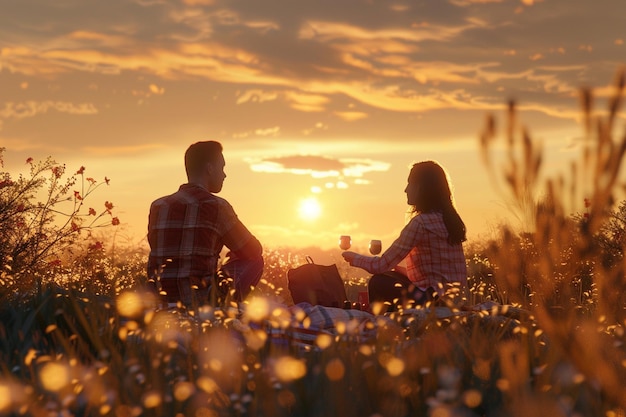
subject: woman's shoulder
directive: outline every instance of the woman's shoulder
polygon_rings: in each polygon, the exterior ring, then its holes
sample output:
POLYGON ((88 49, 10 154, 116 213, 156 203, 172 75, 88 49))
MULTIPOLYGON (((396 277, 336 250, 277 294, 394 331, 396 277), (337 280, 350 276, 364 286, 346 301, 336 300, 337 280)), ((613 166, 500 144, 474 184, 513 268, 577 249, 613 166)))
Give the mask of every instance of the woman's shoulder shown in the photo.
POLYGON ((426 212, 420 213, 411 220, 417 222, 416 226, 418 225, 422 227, 427 230, 434 232, 445 232, 447 237, 447 230, 443 218, 443 213, 436 211, 432 211, 430 212, 426 212))
POLYGON ((443 222, 443 216, 442 212, 438 211, 431 211, 427 212, 421 212, 415 215, 412 221, 416 221, 425 224, 432 223, 436 223, 443 222))

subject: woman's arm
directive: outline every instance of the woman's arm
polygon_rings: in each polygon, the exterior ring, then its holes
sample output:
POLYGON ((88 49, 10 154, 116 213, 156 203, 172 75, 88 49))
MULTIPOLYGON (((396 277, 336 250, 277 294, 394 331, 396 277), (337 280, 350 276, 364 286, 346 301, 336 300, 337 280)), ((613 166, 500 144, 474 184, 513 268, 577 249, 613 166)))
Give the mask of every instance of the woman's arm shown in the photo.
POLYGON ((416 217, 405 226, 400 235, 380 257, 376 257, 361 255, 351 251, 347 251, 342 253, 343 258, 352 266, 363 269, 370 273, 380 273, 390 270, 398 265, 408 254, 415 245, 418 233, 419 223, 416 217))

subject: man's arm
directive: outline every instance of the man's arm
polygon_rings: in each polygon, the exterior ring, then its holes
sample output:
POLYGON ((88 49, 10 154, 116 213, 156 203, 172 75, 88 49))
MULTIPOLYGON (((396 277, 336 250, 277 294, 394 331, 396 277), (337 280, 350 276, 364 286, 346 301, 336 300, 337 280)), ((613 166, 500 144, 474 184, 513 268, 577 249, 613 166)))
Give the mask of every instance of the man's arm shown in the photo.
POLYGON ((224 245, 234 253, 237 258, 242 259, 257 259, 262 257, 262 253, 263 251, 262 246, 258 239, 250 233, 250 232, 239 220, 224 237, 224 245))

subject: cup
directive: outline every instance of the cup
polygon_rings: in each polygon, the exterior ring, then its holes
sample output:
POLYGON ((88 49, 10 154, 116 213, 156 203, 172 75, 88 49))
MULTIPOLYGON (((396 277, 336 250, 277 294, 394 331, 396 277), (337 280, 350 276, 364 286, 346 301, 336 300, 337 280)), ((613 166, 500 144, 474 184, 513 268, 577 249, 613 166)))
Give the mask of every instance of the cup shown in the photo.
POLYGON ((374 239, 370 241, 369 246, 369 250, 372 255, 379 255, 382 249, 382 244, 380 240, 376 240, 374 239))
POLYGON ((347 235, 341 235, 339 239, 339 247, 344 250, 348 250, 351 246, 351 236, 347 235))

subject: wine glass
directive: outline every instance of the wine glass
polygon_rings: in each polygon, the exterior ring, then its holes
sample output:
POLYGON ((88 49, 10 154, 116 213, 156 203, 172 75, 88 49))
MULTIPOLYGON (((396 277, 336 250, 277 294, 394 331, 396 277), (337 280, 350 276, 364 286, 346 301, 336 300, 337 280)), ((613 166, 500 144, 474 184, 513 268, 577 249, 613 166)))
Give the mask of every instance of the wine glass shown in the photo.
POLYGON ((339 247, 344 250, 348 250, 351 246, 351 236, 347 235, 341 235, 339 239, 339 247))
POLYGON ((381 240, 373 239, 372 239, 369 244, 369 250, 372 255, 379 255, 382 249, 382 245, 381 240))

